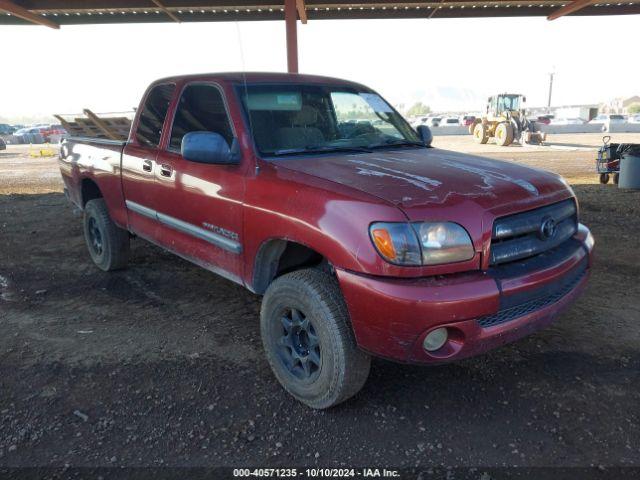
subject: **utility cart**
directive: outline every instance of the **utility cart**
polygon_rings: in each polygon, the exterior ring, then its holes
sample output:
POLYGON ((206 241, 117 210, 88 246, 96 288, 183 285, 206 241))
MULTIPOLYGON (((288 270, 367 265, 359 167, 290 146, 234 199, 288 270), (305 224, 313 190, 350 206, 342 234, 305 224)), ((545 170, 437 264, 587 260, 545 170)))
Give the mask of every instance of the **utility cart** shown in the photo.
POLYGON ((596 168, 597 172, 600 176, 600 184, 607 184, 612 177, 614 184, 618 184, 620 167, 620 155, 618 151, 619 143, 610 143, 611 137, 606 135, 603 139, 603 146, 599 148, 596 164, 596 168))

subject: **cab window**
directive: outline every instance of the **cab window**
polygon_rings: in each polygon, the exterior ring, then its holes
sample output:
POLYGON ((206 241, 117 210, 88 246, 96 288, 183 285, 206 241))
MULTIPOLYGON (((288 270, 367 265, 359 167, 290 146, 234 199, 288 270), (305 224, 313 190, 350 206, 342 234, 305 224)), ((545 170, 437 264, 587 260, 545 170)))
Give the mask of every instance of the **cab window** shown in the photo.
POLYGON ((157 147, 160 142, 162 132, 162 128, 175 87, 173 84, 161 84, 152 88, 147 97, 143 106, 136 132, 136 139, 140 144, 151 147, 157 147))
POLYGON ((181 96, 176 111, 170 138, 169 149, 180 152, 182 139, 188 132, 202 131, 218 133, 231 145, 233 134, 221 92, 216 86, 204 84, 193 84, 186 87, 181 96))

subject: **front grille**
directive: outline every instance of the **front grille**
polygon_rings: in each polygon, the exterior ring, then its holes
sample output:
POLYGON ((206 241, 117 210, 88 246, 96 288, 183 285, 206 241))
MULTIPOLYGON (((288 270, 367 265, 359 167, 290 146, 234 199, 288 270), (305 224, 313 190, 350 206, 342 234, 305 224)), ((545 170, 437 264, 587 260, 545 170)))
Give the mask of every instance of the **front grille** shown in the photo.
MULTIPOLYGON (((497 313, 481 317, 477 320, 480 326, 484 328, 495 326, 515 319, 536 311, 556 303, 575 288, 586 274, 587 270, 587 261, 585 259, 572 271, 559 281, 529 295, 529 299, 518 304, 507 308, 501 308, 497 313)), ((500 303, 510 304, 512 302, 507 301, 503 302, 500 303)))
POLYGON ((536 209, 496 219, 493 226, 490 256, 490 265, 493 266, 534 256, 548 250, 555 248, 573 236, 577 230, 577 213, 576 204, 572 198, 564 201, 536 209))

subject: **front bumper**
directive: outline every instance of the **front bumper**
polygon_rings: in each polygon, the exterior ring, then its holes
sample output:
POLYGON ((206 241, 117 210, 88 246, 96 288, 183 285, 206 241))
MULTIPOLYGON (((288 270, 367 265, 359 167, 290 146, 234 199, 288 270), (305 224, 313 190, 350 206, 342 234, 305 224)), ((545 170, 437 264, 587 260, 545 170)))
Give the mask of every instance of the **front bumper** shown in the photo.
POLYGON ((550 324, 563 310, 573 303, 585 287, 590 271, 593 243, 589 230, 581 224, 578 233, 563 247, 526 261, 491 270, 419 279, 391 279, 367 276, 337 269, 337 274, 349 311, 357 342, 361 348, 375 355, 402 362, 421 363, 436 363, 456 360, 484 352, 527 335, 550 324), (450 338, 442 348, 434 352, 425 352, 422 347, 423 338, 432 330, 446 326, 450 338))

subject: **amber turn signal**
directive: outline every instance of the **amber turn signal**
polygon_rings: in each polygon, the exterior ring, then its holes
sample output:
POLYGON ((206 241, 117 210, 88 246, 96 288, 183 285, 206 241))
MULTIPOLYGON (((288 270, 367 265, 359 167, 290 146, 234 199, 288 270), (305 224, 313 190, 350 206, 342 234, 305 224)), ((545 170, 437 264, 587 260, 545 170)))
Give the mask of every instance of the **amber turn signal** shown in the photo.
POLYGON ((382 256, 391 261, 395 261, 397 257, 391 236, 387 230, 382 228, 378 228, 376 229, 372 229, 371 234, 376 247, 382 256))
POLYGON ((375 222, 370 227, 370 236, 373 244, 380 255, 388 262, 399 265, 420 265, 421 261, 421 252, 416 233, 410 225, 406 223, 394 222, 375 222))

